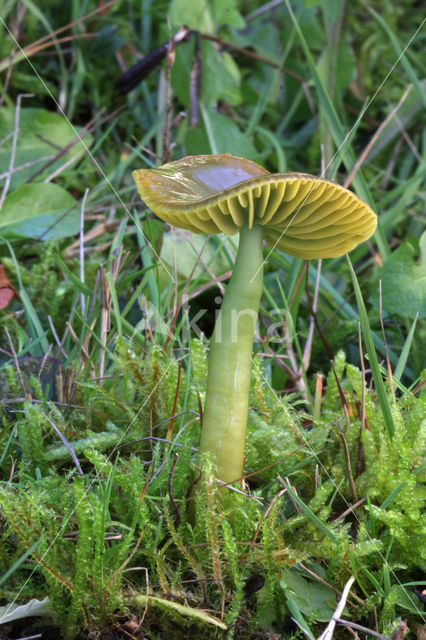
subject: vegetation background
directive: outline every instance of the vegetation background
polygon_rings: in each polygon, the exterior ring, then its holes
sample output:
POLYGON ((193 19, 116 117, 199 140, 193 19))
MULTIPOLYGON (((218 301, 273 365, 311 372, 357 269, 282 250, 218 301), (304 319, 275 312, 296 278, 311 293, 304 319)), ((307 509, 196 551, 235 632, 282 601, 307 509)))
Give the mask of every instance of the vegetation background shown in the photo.
MULTIPOLYGON (((425 386, 426 300, 424 15, 419 1, 271 0, 186 0, 123 2, 7 0, 0 9, 0 206, 0 635, 5 638, 100 638, 231 637, 256 640, 318 635, 324 630, 351 575, 356 577, 343 616, 356 632, 424 638, 425 503, 425 386), (276 252, 269 255, 254 362, 245 485, 223 499, 208 472, 198 500, 197 521, 192 523, 185 507, 193 478, 205 378, 206 346, 195 325, 208 337, 235 253, 235 238, 191 236, 165 227, 139 201, 130 171, 193 154, 226 152, 254 160, 272 172, 303 172, 324 176, 350 187, 376 210, 380 222, 374 238, 351 253, 354 273, 345 258, 307 263, 276 252), (137 62, 136 76, 121 75, 137 62), (270 340, 272 324, 280 339, 270 340)), ((342 622, 334 634, 348 635, 342 622)))

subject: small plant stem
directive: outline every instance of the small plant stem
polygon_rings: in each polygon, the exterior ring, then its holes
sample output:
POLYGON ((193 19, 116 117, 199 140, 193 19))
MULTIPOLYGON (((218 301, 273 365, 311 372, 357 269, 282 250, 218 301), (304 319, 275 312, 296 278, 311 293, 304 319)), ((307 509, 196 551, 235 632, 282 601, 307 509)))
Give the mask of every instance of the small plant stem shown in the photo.
POLYGON ((262 291, 263 273, 263 252, 262 247, 263 229, 257 225, 252 228, 244 227, 240 230, 239 246, 233 271, 224 297, 211 340, 208 367, 207 387, 199 452, 199 457, 207 452, 211 455, 213 463, 216 467, 217 478, 228 483, 238 479, 243 475, 244 449, 247 419, 252 351, 254 334, 262 291))

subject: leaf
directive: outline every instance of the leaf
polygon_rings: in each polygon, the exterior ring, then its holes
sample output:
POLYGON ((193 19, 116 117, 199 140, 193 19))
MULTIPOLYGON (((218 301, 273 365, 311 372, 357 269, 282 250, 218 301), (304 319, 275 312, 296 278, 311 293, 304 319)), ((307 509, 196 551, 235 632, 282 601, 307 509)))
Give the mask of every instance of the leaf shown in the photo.
MULTIPOLYGON (((412 319, 416 317, 417 311, 420 318, 426 317, 426 232, 424 232, 419 240, 420 258, 418 265, 414 259, 415 250, 410 243, 405 242, 388 258, 380 272, 378 277, 382 282, 382 307, 390 314, 395 314, 412 319)), ((378 305, 378 292, 371 299, 374 304, 378 305)))
POLYGON ((15 289, 9 279, 7 275, 5 266, 0 264, 0 309, 6 308, 13 297, 15 296, 19 298, 19 294, 15 289))
MULTIPOLYGON (((214 103, 219 100, 223 100, 233 106, 240 104, 242 100, 240 89, 241 75, 238 68, 228 52, 218 53, 211 42, 203 42, 201 47, 202 53, 202 99, 205 104, 209 105, 214 103)), ((231 122, 231 118, 226 118, 231 122)))
POLYGON ((208 0, 172 0, 169 7, 168 14, 173 28, 178 28, 185 24, 191 29, 195 29, 207 34, 214 35, 214 24, 208 0))
POLYGON ((168 265, 173 266, 176 259, 176 267, 178 276, 186 281, 194 269, 194 265, 200 252, 202 251, 202 259, 196 268, 193 275, 193 279, 205 281, 210 280, 210 276, 206 271, 205 264, 215 276, 219 276, 230 269, 230 265, 223 256, 223 253, 218 253, 215 245, 211 242, 205 243, 206 239, 198 235, 193 235, 189 232, 182 230, 175 234, 167 233, 164 234, 161 255, 161 259, 165 261, 168 265))
POLYGON ((251 159, 257 156, 258 154, 251 140, 241 131, 236 123, 231 119, 213 109, 207 109, 201 102, 201 108, 205 128, 210 145, 211 151, 216 153, 226 152, 231 149, 237 156, 251 159))
POLYGON ((227 629, 226 625, 220 620, 200 609, 197 609, 157 597, 142 595, 134 596, 133 601, 136 605, 143 607, 154 605, 170 614, 177 613, 182 621, 186 618, 188 623, 203 622, 211 624, 224 630, 227 629))
POLYGON ((302 576, 294 571, 285 568, 282 584, 283 589, 287 593, 291 590, 291 598, 294 600, 301 612, 307 616, 313 616, 317 621, 322 622, 328 621, 334 613, 335 601, 335 596, 327 586, 317 583, 313 583, 307 580, 302 576))
MULTIPOLYGON (((62 115, 42 109, 30 108, 20 108, 19 129, 14 167, 19 167, 30 162, 32 165, 14 172, 11 179, 11 188, 15 188, 26 181, 51 158, 79 134, 83 133, 83 129, 79 127, 73 127, 62 115)), ((15 108, 1 108, 0 113, 0 140, 5 140, 0 149, 0 174, 6 173, 9 169, 12 140, 11 132, 14 130, 15 108)), ((86 151, 85 147, 90 146, 92 140, 91 136, 85 136, 83 145, 80 141, 74 145, 62 156, 45 170, 37 179, 42 178, 51 173, 72 158, 76 159, 81 153, 86 151)))
POLYGON ((11 603, 0 607, 0 624, 4 624, 27 617, 36 616, 50 616, 52 612, 48 596, 42 600, 34 599, 23 605, 19 605, 11 603))
POLYGON ((229 25, 234 27, 237 29, 242 29, 247 25, 238 10, 238 5, 237 0, 213 0, 213 8, 214 18, 217 25, 229 25))
POLYGON ((54 238, 62 238, 74 235, 79 231, 80 221, 80 213, 75 199, 64 188, 52 183, 33 183, 20 186, 5 199, 1 213, 0 224, 0 237, 7 238, 26 237, 46 240, 54 238))

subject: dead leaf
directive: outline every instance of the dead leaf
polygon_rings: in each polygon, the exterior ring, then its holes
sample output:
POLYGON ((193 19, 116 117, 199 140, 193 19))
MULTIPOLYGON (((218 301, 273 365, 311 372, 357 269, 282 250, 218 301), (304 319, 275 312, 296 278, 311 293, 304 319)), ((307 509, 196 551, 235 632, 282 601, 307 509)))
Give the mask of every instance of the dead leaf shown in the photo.
POLYGON ((7 275, 5 266, 0 264, 0 309, 6 308, 13 297, 15 296, 20 299, 20 297, 18 293, 10 281, 7 275))

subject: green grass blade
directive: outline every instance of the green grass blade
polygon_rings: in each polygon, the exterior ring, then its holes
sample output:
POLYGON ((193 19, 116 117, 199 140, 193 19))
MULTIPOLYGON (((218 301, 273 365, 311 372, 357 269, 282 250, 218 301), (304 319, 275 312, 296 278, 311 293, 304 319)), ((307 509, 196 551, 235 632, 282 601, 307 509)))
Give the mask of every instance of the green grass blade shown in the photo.
POLYGON ((406 45, 402 47, 399 41, 386 22, 378 13, 365 2, 363 2, 364 6, 382 28, 384 30, 398 57, 395 64, 400 61, 407 75, 415 87, 425 108, 426 106, 426 95, 415 71, 409 61, 406 51, 416 36, 420 31, 426 19, 424 19, 417 30, 410 39, 406 45))
MULTIPOLYGON (((351 132, 346 135, 336 111, 319 74, 315 63, 311 54, 309 46, 299 25, 296 17, 291 8, 289 0, 285 0, 286 6, 298 34, 318 97, 320 108, 325 118, 337 149, 336 155, 341 154, 342 160, 348 172, 352 170, 355 163, 355 155, 349 143, 351 132)), ((374 202, 367 184, 360 170, 353 180, 353 186, 358 195, 364 200, 374 209, 374 202)), ((376 232, 375 236, 380 252, 383 256, 387 256, 389 252, 385 236, 376 232)))
POLYGON ((110 288, 110 292, 114 314, 115 316, 118 335, 121 337, 122 335, 122 331, 121 314, 119 306, 118 298, 113 275, 111 272, 106 272, 106 279, 110 288))
MULTIPOLYGON (((289 0, 285 0, 285 3, 298 35, 314 84, 317 93, 320 106, 331 132, 335 144, 339 150, 343 144, 347 147, 347 151, 343 154, 342 159, 348 171, 352 169, 355 161, 355 157, 351 148, 347 146, 347 141, 344 130, 341 124, 336 111, 319 74, 315 63, 311 54, 309 46, 300 27, 296 17, 290 5, 289 0)), ((360 196, 373 206, 373 202, 367 186, 359 173, 354 180, 354 185, 360 196)))
POLYGON ((7 581, 12 574, 19 569, 19 568, 26 560, 38 546, 41 540, 39 539, 29 547, 16 562, 14 562, 12 566, 0 577, 0 585, 7 581))
POLYGON ((393 375, 394 380, 399 381, 404 372, 411 347, 412 342, 414 335, 418 317, 418 313, 417 313, 406 339, 398 362, 397 366, 393 375))
POLYGON ((388 434, 391 439, 395 430, 393 418, 381 372, 374 345, 367 314, 362 295, 356 275, 351 263, 349 256, 347 254, 347 260, 352 280, 359 313, 362 334, 368 357, 380 405, 388 434))
POLYGON ((29 297, 26 292, 24 288, 19 290, 19 291, 26 314, 28 319, 28 323, 31 328, 34 335, 34 339, 37 339, 40 343, 42 351, 42 355, 46 354, 49 349, 49 345, 48 341, 46 337, 46 331, 44 331, 42 325, 34 308, 29 297))
POLYGON ((338 543, 338 539, 331 530, 327 527, 325 523, 320 520, 313 512, 290 487, 289 483, 285 482, 285 486, 286 490, 291 496, 294 501, 299 505, 305 515, 332 541, 337 544, 338 543))

